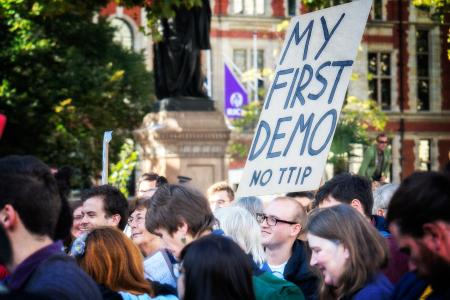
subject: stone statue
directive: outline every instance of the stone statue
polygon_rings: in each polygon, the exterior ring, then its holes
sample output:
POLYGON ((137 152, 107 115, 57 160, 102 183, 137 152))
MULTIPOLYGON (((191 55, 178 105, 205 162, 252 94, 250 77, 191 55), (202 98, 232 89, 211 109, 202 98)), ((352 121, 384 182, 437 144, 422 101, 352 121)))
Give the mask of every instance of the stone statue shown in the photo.
MULTIPOLYGON (((176 14, 174 18, 161 20, 161 27, 163 39, 154 45, 154 70, 156 95, 159 100, 169 99, 176 103, 187 102, 190 100, 209 100, 204 87, 204 77, 201 70, 201 50, 210 49, 210 41, 209 36, 210 32, 211 10, 208 0, 202 0, 202 6, 195 6, 189 10, 183 6, 175 10, 176 14)), ((185 110, 183 108, 170 110, 185 110)), ((157 104, 161 107, 161 102, 157 104)))

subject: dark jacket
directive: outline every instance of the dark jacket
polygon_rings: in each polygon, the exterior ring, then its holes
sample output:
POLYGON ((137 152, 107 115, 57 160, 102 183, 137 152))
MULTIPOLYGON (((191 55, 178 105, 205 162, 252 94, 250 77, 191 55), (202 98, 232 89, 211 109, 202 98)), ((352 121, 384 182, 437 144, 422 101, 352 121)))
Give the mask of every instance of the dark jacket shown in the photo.
POLYGON ((386 220, 384 217, 373 215, 371 219, 372 223, 376 228, 380 234, 384 237, 388 245, 389 251, 389 259, 388 264, 384 270, 383 268, 383 272, 391 282, 392 284, 396 284, 404 274, 408 272, 409 270, 408 262, 409 258, 405 253, 401 252, 395 240, 390 233, 388 227, 386 220))
POLYGON ((95 282, 81 269, 76 264, 74 259, 62 252, 62 243, 56 242, 37 251, 24 260, 7 279, 7 286, 13 291, 23 291, 34 294, 41 295, 54 299, 62 300, 67 299, 81 299, 98 300, 102 299, 100 292, 95 282))
POLYGON ((353 300, 368 300, 366 299, 375 300, 387 300, 391 299, 392 294, 393 290, 393 286, 386 276, 380 273, 372 281, 368 283, 351 298, 353 300))
POLYGON ((287 263, 283 274, 285 279, 297 285, 302 291, 306 299, 318 299, 318 293, 319 279, 317 275, 312 272, 309 262, 310 258, 305 242, 298 240, 296 240, 292 248, 292 255, 289 259, 287 263))
MULTIPOLYGON (((424 279, 418 278, 415 272, 409 272, 403 276, 395 287, 391 300, 415 300, 419 299, 429 285, 429 283, 424 279)), ((442 287, 432 287, 433 291, 426 299, 429 300, 439 300, 450 299, 450 286, 443 284, 442 287)))

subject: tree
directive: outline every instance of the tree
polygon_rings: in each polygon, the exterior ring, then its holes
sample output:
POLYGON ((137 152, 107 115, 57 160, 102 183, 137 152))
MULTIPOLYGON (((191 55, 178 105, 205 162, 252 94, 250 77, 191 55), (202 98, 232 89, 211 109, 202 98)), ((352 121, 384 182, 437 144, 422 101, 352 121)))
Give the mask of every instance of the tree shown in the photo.
POLYGON ((124 49, 113 41, 114 30, 105 19, 100 17, 94 22, 96 12, 109 1, 103 0, 74 0, 70 1, 52 0, 33 1, 29 0, 2 0, 0 4, 0 97, 0 112, 8 116, 8 122, 4 135, 0 141, 0 155, 13 154, 31 154, 39 156, 52 166, 70 165, 78 169, 85 185, 89 184, 89 178, 97 176, 101 167, 101 145, 103 132, 108 129, 114 129, 114 135, 110 153, 113 161, 124 138, 130 135, 130 131, 140 123, 144 114, 150 110, 152 96, 152 76, 145 68, 143 56, 124 49))

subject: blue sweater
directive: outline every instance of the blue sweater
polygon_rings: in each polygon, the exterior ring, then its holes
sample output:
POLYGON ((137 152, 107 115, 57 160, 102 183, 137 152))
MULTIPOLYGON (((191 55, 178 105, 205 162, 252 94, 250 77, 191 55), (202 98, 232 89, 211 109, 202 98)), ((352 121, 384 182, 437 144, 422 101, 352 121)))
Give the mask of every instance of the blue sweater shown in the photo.
POLYGON ((393 292, 393 286, 387 278, 386 276, 381 273, 375 277, 375 279, 367 284, 352 297, 352 300, 390 300, 393 292))

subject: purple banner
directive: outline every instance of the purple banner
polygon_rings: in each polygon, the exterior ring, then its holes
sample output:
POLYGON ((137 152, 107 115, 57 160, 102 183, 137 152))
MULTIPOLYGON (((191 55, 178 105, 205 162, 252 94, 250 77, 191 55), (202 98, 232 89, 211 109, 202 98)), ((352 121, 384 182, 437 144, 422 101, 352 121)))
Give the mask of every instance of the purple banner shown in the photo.
POLYGON ((225 76, 225 91, 224 112, 227 118, 233 119, 242 117, 242 107, 248 104, 248 96, 246 91, 239 82, 226 64, 224 64, 225 76))

